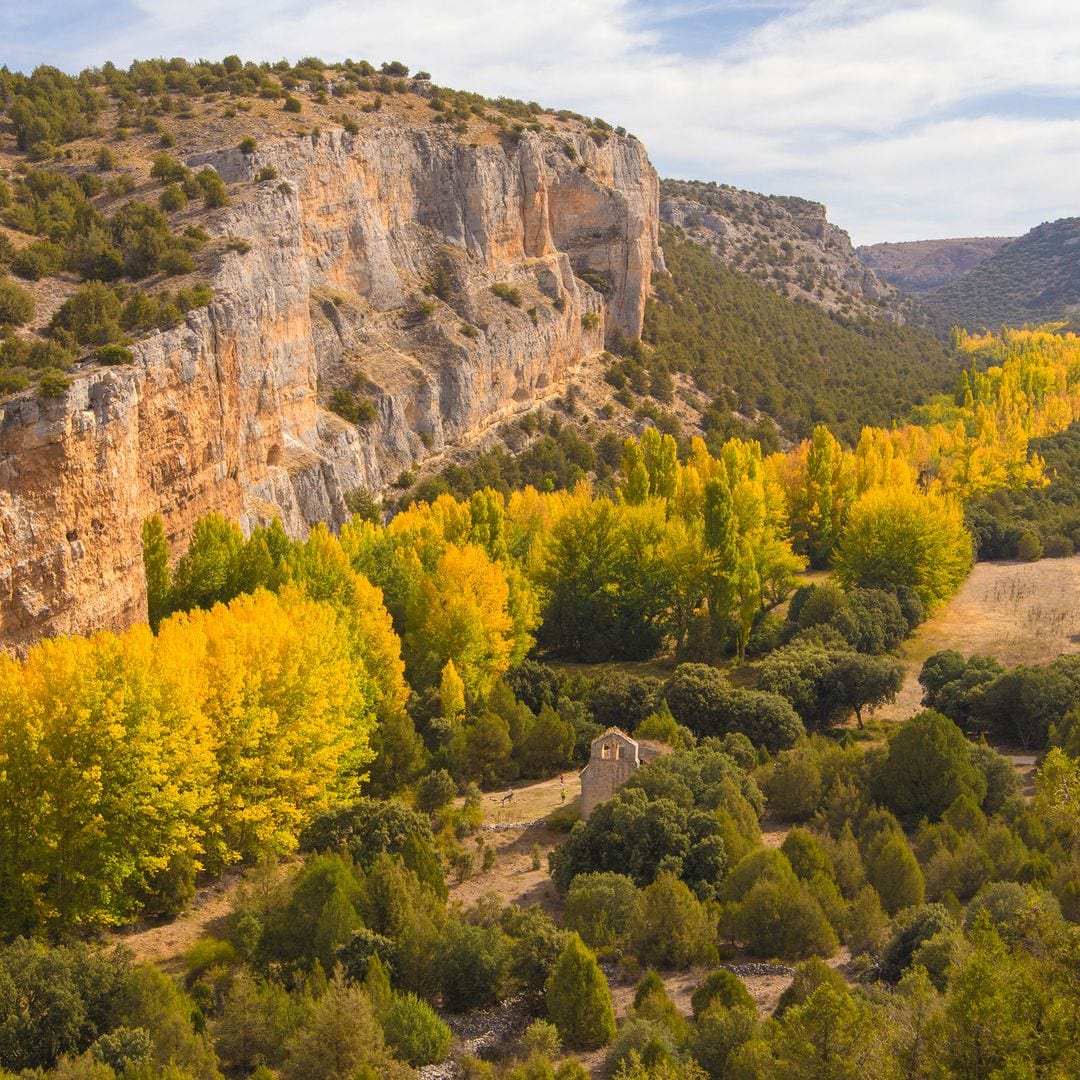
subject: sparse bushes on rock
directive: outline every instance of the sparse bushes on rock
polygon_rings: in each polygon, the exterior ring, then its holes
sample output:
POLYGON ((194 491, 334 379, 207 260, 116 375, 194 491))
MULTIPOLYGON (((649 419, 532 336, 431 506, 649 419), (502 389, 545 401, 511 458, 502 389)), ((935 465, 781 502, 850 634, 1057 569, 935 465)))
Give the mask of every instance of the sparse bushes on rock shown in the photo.
POLYGON ((491 290, 495 295, 509 304, 516 307, 521 307, 523 303, 523 297, 521 292, 517 287, 504 283, 495 283, 491 285, 491 290))

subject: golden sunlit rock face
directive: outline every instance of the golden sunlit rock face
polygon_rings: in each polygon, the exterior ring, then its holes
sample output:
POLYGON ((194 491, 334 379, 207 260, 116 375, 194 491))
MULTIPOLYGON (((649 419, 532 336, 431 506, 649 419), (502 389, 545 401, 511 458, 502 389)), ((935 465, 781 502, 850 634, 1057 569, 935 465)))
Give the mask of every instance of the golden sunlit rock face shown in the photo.
POLYGON ((231 206, 208 221, 207 228, 247 241, 224 254, 213 275, 214 301, 179 327, 138 341, 132 367, 85 370, 62 398, 19 395, 0 405, 0 644, 20 648, 45 635, 123 626, 146 614, 139 536, 146 515, 161 512, 170 539, 182 548, 197 517, 213 509, 249 525, 279 517, 294 536, 316 521, 342 522, 347 513, 343 496, 354 488, 382 489, 410 465, 557 391, 568 372, 602 350, 607 332, 638 336, 653 267, 662 266, 658 243, 658 183, 642 144, 632 138, 523 134, 515 143, 470 145, 431 127, 389 126, 355 135, 340 130, 278 141, 250 155, 234 150, 191 155, 188 165, 212 164, 231 188, 231 206), (363 425, 348 422, 327 408, 335 389, 366 397, 375 408, 363 425), (274 169, 276 178, 258 183, 259 171, 274 169), (509 286, 509 300, 493 293, 492 286, 509 286))

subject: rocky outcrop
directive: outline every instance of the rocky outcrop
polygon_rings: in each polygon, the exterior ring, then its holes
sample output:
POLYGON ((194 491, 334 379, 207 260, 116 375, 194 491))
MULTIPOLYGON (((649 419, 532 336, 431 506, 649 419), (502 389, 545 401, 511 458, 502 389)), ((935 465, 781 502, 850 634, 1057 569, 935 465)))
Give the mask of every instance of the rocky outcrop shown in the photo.
POLYGON ((43 635, 123 626, 145 611, 139 532, 146 515, 160 511, 171 540, 182 549, 197 516, 214 509, 250 525, 278 516, 295 536, 317 521, 342 522, 350 489, 381 490, 412 463, 477 434, 496 420, 554 392, 572 369, 603 349, 605 334, 614 329, 637 336, 653 267, 659 265, 656 177, 639 142, 614 136, 599 145, 583 133, 568 141, 530 132, 504 144, 466 146, 444 129, 389 126, 357 135, 335 131, 283 141, 248 156, 235 150, 197 155, 190 165, 213 164, 233 190, 232 205, 214 219, 214 229, 245 241, 223 255, 213 275, 215 301, 177 328, 139 342, 132 367, 81 371, 64 398, 17 397, 0 404, 0 643, 19 648, 43 635), (375 416, 360 427, 326 408, 335 390, 370 401, 375 416))
POLYGON ((695 239, 708 245, 722 262, 734 270, 749 274, 787 298, 808 301, 840 315, 920 323, 927 319, 917 304, 861 263, 846 231, 828 221, 825 205, 794 196, 768 196, 718 184, 664 180, 662 187, 661 217, 664 222, 682 229, 695 239))

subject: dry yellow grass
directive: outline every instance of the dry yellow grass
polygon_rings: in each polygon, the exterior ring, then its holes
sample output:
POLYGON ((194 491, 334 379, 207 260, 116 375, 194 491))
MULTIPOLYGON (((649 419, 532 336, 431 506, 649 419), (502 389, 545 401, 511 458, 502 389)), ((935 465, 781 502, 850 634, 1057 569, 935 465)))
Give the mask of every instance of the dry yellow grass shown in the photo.
POLYGON ((975 653, 991 656, 1008 666, 1020 663, 1044 663, 1063 653, 1080 652, 1080 556, 1066 559, 1047 559, 1034 563, 978 563, 956 596, 918 629, 903 647, 902 656, 908 668, 903 687, 895 702, 876 711, 873 718, 902 722, 921 708, 921 689, 917 680, 923 662, 936 651, 953 648, 966 656, 975 653))

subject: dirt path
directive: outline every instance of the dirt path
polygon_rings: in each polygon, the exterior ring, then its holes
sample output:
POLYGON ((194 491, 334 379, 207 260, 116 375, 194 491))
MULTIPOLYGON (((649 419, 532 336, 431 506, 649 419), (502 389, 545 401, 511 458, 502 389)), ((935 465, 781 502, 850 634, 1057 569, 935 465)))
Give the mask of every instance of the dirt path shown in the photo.
POLYGON ((938 650, 955 649, 967 656, 975 652, 993 657, 1008 666, 1020 663, 1044 663, 1061 654, 1080 652, 1080 555, 1065 559, 1046 559, 1033 563, 978 563, 955 597, 920 627, 904 645, 901 655, 907 666, 905 681, 897 700, 873 713, 875 720, 903 721, 922 708, 918 675, 924 661, 938 650))

